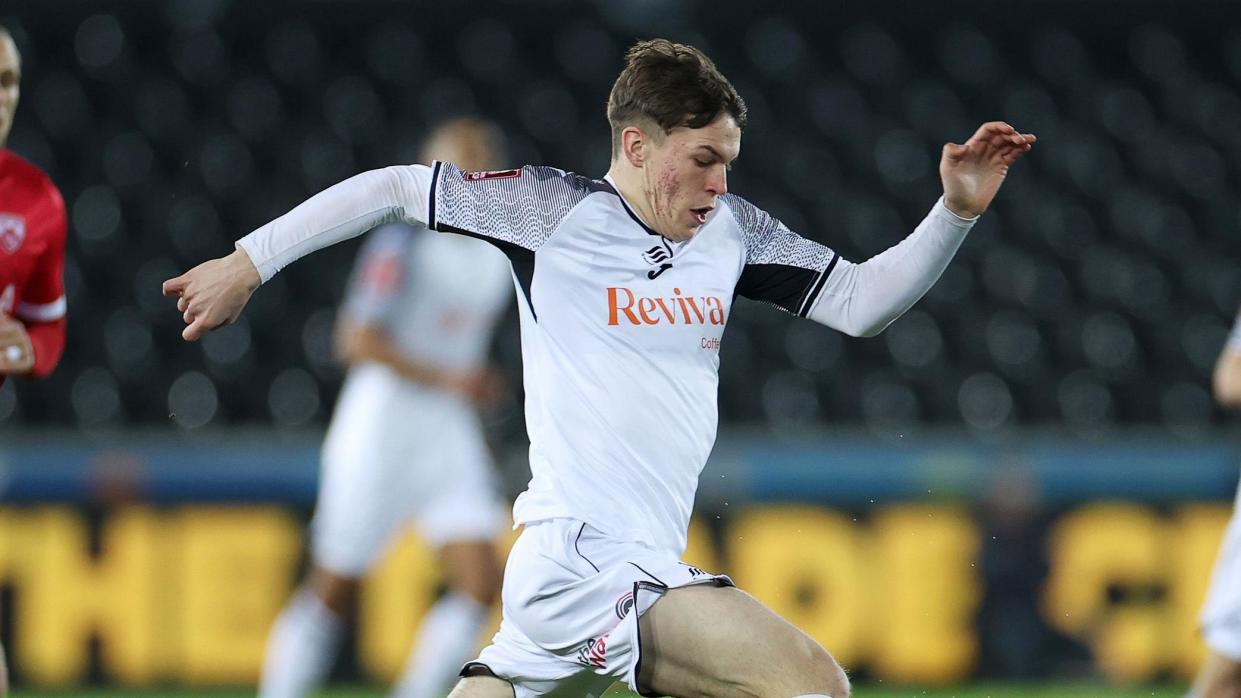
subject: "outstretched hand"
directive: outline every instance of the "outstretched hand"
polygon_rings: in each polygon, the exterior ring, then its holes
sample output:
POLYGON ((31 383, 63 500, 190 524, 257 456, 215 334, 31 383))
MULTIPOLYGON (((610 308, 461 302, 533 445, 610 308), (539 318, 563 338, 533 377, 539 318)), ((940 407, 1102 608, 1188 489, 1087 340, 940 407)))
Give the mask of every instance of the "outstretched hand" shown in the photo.
POLYGON ((988 208, 1004 180, 1010 165, 1031 149, 1037 138, 1034 134, 1022 134, 1005 122, 989 122, 982 125, 964 145, 949 143, 944 145, 939 170, 944 189, 945 205, 957 215, 967 218, 978 216, 988 208))
POLYGON ((181 334, 186 341, 196 341, 208 331, 233 322, 238 316, 261 281, 259 273, 245 252, 239 249, 228 256, 207 261, 179 276, 163 282, 162 291, 165 296, 178 297, 177 306, 187 326, 181 334))

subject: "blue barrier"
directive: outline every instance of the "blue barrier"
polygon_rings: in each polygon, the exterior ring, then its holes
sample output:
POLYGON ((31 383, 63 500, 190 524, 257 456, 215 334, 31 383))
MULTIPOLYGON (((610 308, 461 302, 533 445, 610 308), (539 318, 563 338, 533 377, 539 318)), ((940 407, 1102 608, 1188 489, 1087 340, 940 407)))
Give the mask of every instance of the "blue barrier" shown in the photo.
MULTIPOLYGON (((1065 438, 1018 436, 993 445, 962 437, 912 438, 894 443, 857 435, 824 434, 792 440, 747 435, 721 438, 703 474, 698 506, 712 509, 730 501, 801 501, 848 505, 916 499, 977 499, 1001 478, 1023 477, 1035 486, 1044 503, 1060 504, 1108 497, 1163 502, 1230 498, 1236 487, 1241 446, 1224 438, 1184 444, 1150 435, 1121 436, 1101 442, 1078 442, 1065 438)), ((99 440, 67 435, 28 436, 0 446, 0 501, 12 503, 137 500, 161 503, 278 501, 304 505, 313 504, 318 476, 319 436, 221 435, 189 438, 117 436, 99 440)), ((525 466, 521 453, 506 460, 525 466)), ((509 479, 524 482, 524 473, 509 479)))

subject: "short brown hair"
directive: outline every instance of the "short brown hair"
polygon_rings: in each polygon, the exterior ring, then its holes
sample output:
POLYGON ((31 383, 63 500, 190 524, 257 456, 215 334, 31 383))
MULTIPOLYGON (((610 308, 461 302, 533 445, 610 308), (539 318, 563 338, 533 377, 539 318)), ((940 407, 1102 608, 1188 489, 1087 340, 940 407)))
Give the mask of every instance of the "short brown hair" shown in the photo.
POLYGON ((744 127, 747 113, 745 103, 728 80, 722 75, 711 60, 697 48, 663 39, 653 39, 636 43, 626 52, 626 65, 612 87, 607 106, 607 114, 612 132, 613 154, 619 152, 621 130, 640 119, 647 119, 662 129, 665 134, 678 127, 700 128, 710 123, 723 113, 731 115, 739 127, 744 127))

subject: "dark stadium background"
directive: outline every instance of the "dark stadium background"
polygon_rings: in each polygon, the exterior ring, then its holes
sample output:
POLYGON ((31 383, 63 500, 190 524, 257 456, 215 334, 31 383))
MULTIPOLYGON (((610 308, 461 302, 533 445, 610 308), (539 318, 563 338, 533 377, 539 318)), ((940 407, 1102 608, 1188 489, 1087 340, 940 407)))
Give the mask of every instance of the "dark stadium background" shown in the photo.
MULTIPOLYGON (((900 240, 939 196, 936 162, 943 141, 962 141, 984 120, 1003 119, 1040 137, 928 297, 876 339, 851 339, 756 304, 738 303, 721 349, 721 437, 698 502, 703 534, 724 557, 746 506, 761 516, 797 503, 874 531, 891 511, 957 512, 968 529, 973 593, 966 594, 964 663, 943 674, 885 670, 883 642, 863 641, 855 663, 862 680, 957 686, 976 680, 1045 679, 1145 685, 1186 682, 1196 662, 1191 617, 1237 480, 1236 418, 1212 405, 1209 376, 1241 298, 1241 8, 1230 2, 674 2, 124 2, 8 0, 0 9, 23 54, 22 98, 9 146, 49 172, 69 208, 69 345, 59 370, 45 382, 8 381, 0 392, 0 519, 19 521, 0 533, 20 549, 21 523, 64 506, 103 560, 107 525, 133 506, 169 515, 218 504, 305 518, 313 501, 318 439, 343 376, 331 357, 330 330, 357 241, 300 260, 260 289, 239 323, 192 346, 180 341, 180 317, 159 292, 160 281, 230 249, 233 240, 330 184, 365 169, 415 161, 421 133, 440 119, 467 112, 494 118, 510 136, 512 164, 549 164, 599 177, 606 170, 610 145, 602 108, 625 47, 635 39, 662 35, 704 48, 747 99, 751 119, 729 185, 803 234, 860 260, 900 240), (1058 623, 1047 600, 1080 585, 1095 592, 1090 623, 1058 623), (1081 550, 1142 549, 1109 567, 1074 567, 1076 536, 1100 535, 1081 550)), ((87 657, 60 674, 24 671, 21 615, 36 564, 0 554, 2 631, 19 687, 245 685, 245 672, 217 677, 172 664, 133 679, 110 664, 107 635, 86 629, 87 657)), ((518 394, 486 417, 511 492, 525 483, 524 432, 518 394)), ((336 668, 338 680, 376 686, 384 673, 367 664, 360 640, 336 668)), ((496 338, 496 358, 515 380, 520 366, 515 315, 496 338)), ((788 593, 811 615, 832 603, 809 571, 788 593)), ((274 607, 246 622, 264 628, 274 607)))

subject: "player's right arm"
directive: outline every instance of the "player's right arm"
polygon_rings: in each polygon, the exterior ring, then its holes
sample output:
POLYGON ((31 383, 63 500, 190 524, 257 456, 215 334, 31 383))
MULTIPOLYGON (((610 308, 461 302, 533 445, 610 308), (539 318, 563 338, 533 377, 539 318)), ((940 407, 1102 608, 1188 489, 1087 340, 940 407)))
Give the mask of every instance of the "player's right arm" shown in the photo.
POLYGON ((320 192, 284 215, 259 228, 240 240, 233 254, 200 264, 182 275, 164 282, 163 295, 178 297, 177 307, 187 325, 182 334, 187 341, 195 341, 206 332, 236 320, 254 290, 287 264, 316 250, 358 235, 379 225, 400 220, 416 223, 427 222, 431 168, 421 165, 391 167, 362 173, 320 192))
POLYGON ((1241 314, 1237 319, 1226 343, 1216 363, 1213 374, 1213 390, 1216 401, 1223 407, 1232 408, 1241 408, 1241 314))

